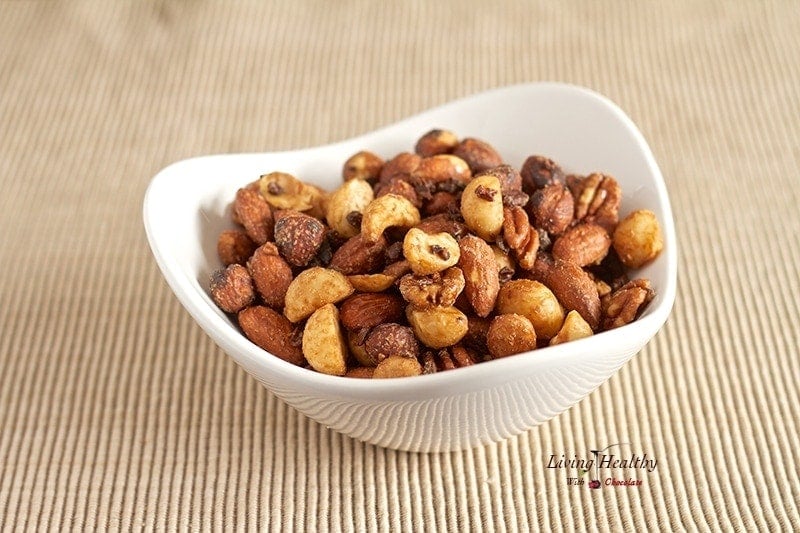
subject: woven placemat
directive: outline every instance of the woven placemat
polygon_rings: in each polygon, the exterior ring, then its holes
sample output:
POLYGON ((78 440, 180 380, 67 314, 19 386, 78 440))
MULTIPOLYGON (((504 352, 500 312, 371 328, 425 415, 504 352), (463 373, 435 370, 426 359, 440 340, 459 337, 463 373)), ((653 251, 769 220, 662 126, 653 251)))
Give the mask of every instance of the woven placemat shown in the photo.
POLYGON ((646 529, 799 530, 800 368, 800 244, 800 177, 800 13, 795 2, 544 3, 470 2, 434 2, 0 2, 0 456, 0 530, 60 528, 262 528, 371 530, 646 529), (140 212, 144 189, 155 172, 175 160, 208 153, 286 150, 348 138, 460 96, 507 84, 554 79, 588 86, 608 96, 628 112, 649 140, 668 183, 680 241, 679 291, 672 317, 654 340, 615 376, 570 411, 512 440, 460 453, 428 455, 387 451, 346 438, 304 418, 271 395, 222 353, 191 319, 164 284, 145 241, 140 212), (653 471, 630 470, 642 485, 593 489, 566 485, 569 469, 547 468, 551 456, 582 457, 593 448, 621 442, 659 462, 653 471))

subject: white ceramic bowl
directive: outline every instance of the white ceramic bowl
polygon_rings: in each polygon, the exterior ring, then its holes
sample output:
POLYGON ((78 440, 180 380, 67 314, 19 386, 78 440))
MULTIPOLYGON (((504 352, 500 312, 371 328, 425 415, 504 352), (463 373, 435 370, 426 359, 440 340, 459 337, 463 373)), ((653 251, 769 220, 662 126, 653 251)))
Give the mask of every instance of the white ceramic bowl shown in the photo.
POLYGON ((449 103, 368 134, 331 145, 286 152, 205 156, 178 162, 157 173, 149 186, 144 201, 144 224, 154 256, 176 296, 207 334, 236 362, 277 396, 317 422, 353 437, 382 446, 404 450, 434 452, 458 450, 510 437, 545 421, 571 407, 605 381, 654 336, 668 317, 676 294, 677 246, 672 214, 664 181, 649 147, 631 120, 611 101, 584 88, 554 83, 537 83, 497 89, 449 103), (210 273, 221 265, 216 255, 216 239, 221 230, 231 227, 229 206, 237 189, 268 171, 283 170, 329 190, 337 186, 344 160, 363 148, 387 157, 412 149, 418 136, 435 127, 450 129, 461 137, 474 136, 492 143, 509 163, 519 168, 527 155, 540 154, 553 158, 568 172, 585 173, 600 171, 615 176, 623 189, 622 216, 639 207, 653 209, 662 225, 666 248, 654 262, 636 274, 650 279, 657 295, 639 320, 632 324, 585 339, 451 371, 417 377, 385 380, 363 380, 334 377, 296 367, 260 349, 241 334, 234 322, 214 305, 207 290, 210 273))

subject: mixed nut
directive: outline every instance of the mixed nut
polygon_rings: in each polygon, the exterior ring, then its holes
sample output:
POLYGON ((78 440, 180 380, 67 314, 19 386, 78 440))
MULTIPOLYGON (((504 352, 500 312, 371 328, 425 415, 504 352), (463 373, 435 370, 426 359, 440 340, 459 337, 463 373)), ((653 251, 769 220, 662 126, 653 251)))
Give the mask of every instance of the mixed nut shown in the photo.
POLYGON ((622 192, 616 180, 607 174, 566 175, 557 163, 540 155, 529 156, 519 171, 507 164, 490 144, 475 138, 459 139, 453 132, 435 129, 420 137, 413 152, 403 152, 386 161, 367 150, 353 155, 342 165, 343 184, 331 194, 283 172, 271 172, 237 191, 231 214, 237 228, 220 233, 217 252, 224 267, 211 274, 210 294, 221 310, 235 315, 243 332, 254 343, 285 361, 331 375, 370 378, 411 376, 442 371, 587 337, 634 321, 655 295, 647 279, 629 279, 628 270, 642 267, 658 256, 664 245, 655 213, 640 209, 619 220, 622 192))

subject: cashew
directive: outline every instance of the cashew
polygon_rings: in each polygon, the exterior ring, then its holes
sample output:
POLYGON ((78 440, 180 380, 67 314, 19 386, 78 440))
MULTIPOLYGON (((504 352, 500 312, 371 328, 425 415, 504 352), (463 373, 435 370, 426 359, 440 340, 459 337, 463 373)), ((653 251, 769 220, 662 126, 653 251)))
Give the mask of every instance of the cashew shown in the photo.
POLYGON ((367 205, 364 211, 361 228, 365 239, 370 242, 376 242, 386 228, 393 226, 412 227, 420 222, 420 214, 417 208, 406 198, 393 194, 388 194, 375 199, 367 205))
POLYGON ((433 274, 444 270, 456 264, 460 257, 460 250, 458 242, 448 233, 429 234, 417 228, 412 228, 405 236, 403 244, 403 253, 411 266, 412 271, 416 274, 421 275, 433 274))
POLYGON ((326 205, 326 219, 331 228, 343 237, 349 238, 359 234, 364 209, 374 198, 373 189, 365 180, 353 178, 347 181, 329 196, 326 205))
POLYGON ((500 181, 496 176, 489 174, 484 174, 473 179, 469 182, 463 192, 461 200, 461 212, 467 227, 480 237, 489 242, 494 241, 502 229, 503 219, 503 209, 501 187, 500 181))
POLYGON ((309 316, 315 311, 326 304, 339 302, 354 293, 354 288, 345 276, 336 271, 319 267, 312 267, 298 274, 289 286, 286 292, 284 314, 291 322, 297 322, 309 316))

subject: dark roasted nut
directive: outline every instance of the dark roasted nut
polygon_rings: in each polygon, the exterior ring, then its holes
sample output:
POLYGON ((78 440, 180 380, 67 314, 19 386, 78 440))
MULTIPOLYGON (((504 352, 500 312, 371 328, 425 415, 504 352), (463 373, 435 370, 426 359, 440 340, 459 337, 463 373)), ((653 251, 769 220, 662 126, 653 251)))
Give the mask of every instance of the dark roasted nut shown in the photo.
POLYGON ((373 153, 368 151, 360 151, 349 158, 344 164, 342 174, 344 180, 359 179, 374 182, 378 179, 383 165, 383 161, 380 157, 373 153))
POLYGON ((279 254, 277 247, 274 243, 266 243, 255 251, 247 264, 248 269, 258 292, 265 304, 278 310, 284 307, 285 296, 293 277, 291 268, 279 254))
POLYGON ((569 229, 556 239, 552 248, 552 257, 571 262, 581 267, 599 264, 607 254, 611 244, 611 239, 605 229, 597 224, 589 223, 579 223, 569 229))
POLYGON ((405 304, 401 298, 393 294, 377 293, 359 293, 351 296, 342 302, 340 310, 340 319, 345 328, 352 331, 356 331, 366 328, 372 328, 380 324, 391 322, 398 322, 403 316, 405 304))
POLYGON ((221 233, 218 239, 217 246, 217 252, 220 259, 225 266, 232 264, 244 264, 253 253, 257 246, 244 230, 226 230, 221 233))
POLYGON ((573 197, 569 190, 560 183, 552 183, 534 192, 531 197, 530 204, 531 215, 535 226, 555 235, 562 233, 568 228, 573 219, 574 205, 573 197))
POLYGON ((461 222, 457 220, 450 214, 439 214, 428 217, 422 220, 416 227, 421 230, 432 234, 446 232, 453 236, 457 240, 466 235, 468 231, 466 226, 461 222))
POLYGON ((422 158, 418 165, 411 175, 411 183, 417 183, 434 184, 436 185, 448 182, 455 183, 457 187, 462 187, 471 179, 472 175, 470 168, 464 160, 452 154, 441 154, 433 156, 422 158))
POLYGON ((522 188, 522 178, 520 172, 510 165, 504 164, 499 165, 481 172, 481 175, 486 174, 491 174, 497 177, 500 182, 502 192, 504 196, 513 191, 521 194, 522 188))
POLYGON ((411 328, 395 323, 385 323, 377 326, 372 329, 366 339, 365 344, 365 351, 371 359, 379 363, 388 357, 393 355, 412 358, 416 358, 419 353, 419 344, 411 328))
POLYGON ((492 320, 487 333, 487 346, 492 358, 500 358, 536 349, 537 344, 537 336, 533 324, 524 316, 517 314, 501 314, 492 320))
POLYGON ((422 203, 416 189, 407 179, 401 178, 393 178, 388 181, 376 185, 375 190, 375 197, 381 197, 388 194, 392 194, 404 197, 410 201, 417 208, 421 207, 422 203))
POLYGON ((493 311, 500 287, 499 272, 492 248, 484 240, 468 234, 457 243, 461 251, 459 265, 463 273, 465 281, 465 293, 475 313, 480 317, 486 317, 493 311))
POLYGON ((602 226, 609 234, 613 233, 618 221, 618 215, 621 199, 621 188, 613 177, 597 173, 594 173, 584 178, 572 175, 566 177, 566 182, 574 198, 574 218, 578 221, 591 222, 602 226))
POLYGON ((450 348, 450 355, 456 366, 460 368, 474 365, 478 360, 464 346, 456 345, 450 348))
POLYGON ((422 158, 419 155, 407 152, 404 152, 397 155, 385 163, 380 173, 379 180, 380 183, 386 183, 395 178, 400 178, 405 180, 409 180, 412 174, 419 164, 422 158))
POLYGON ((232 264, 225 268, 217 270, 211 276, 210 290, 212 298, 217 305, 225 312, 234 313, 251 304, 255 298, 252 280, 246 268, 238 264, 232 264))
POLYGON ((591 268, 592 274, 604 282, 613 290, 615 290, 630 281, 625 268, 616 252, 612 246, 606 256, 599 265, 591 268))
POLYGON ((464 276, 460 268, 452 267, 442 272, 429 275, 422 275, 408 274, 400 278, 399 289, 404 299, 411 304, 419 308, 427 308, 439 306, 448 307, 454 305, 458 296, 464 288, 465 282, 464 276))
POLYGON ((345 373, 345 377, 356 378, 368 379, 373 378, 375 367, 370 367, 363 366, 361 367, 355 367, 350 369, 345 373))
POLYGON ((491 323, 491 319, 478 317, 473 315, 468 315, 468 331, 462 341, 463 344, 475 352, 485 354, 488 352, 487 341, 488 330, 491 323))
POLYGON ((603 329, 607 330, 622 326, 634 321, 642 312, 654 297, 654 292, 651 288, 649 280, 643 279, 635 279, 615 291, 605 298, 603 302, 603 329))
POLYGON ((523 270, 529 270, 533 267, 539 247, 539 232, 530 225, 527 213, 520 207, 509 208, 504 208, 503 233, 503 240, 509 249, 513 251, 519 265, 523 270))
POLYGON ((346 275, 365 274, 378 271, 383 267, 387 244, 385 238, 381 236, 374 242, 369 242, 360 234, 349 239, 339 248, 334 253, 330 262, 329 267, 346 275))
POLYGON ((447 130, 437 129, 433 129, 420 137, 415 146, 415 152, 422 157, 428 157, 440 154, 450 153, 454 150, 458 143, 458 137, 452 132, 447 130))
POLYGON ((305 266, 313 259, 319 250, 325 237, 325 226, 318 219, 296 211, 287 210, 279 212, 281 215, 275 223, 275 241, 279 251, 289 264, 296 266, 305 266))
POLYGON ((436 359, 435 355, 433 351, 428 350, 423 353, 421 358, 422 362, 423 374, 432 374, 438 371, 436 359))
POLYGON ((496 150, 492 146, 485 142, 474 138, 464 138, 456 147, 453 151, 453 155, 455 155, 466 161, 473 173, 475 174, 503 164, 502 158, 496 150))
POLYGON ((553 183, 559 182, 563 182, 564 176, 562 171, 558 164, 548 158, 538 155, 532 155, 526 159, 521 169, 522 188, 527 194, 532 194, 537 190, 553 183))
POLYGON ((613 235, 613 244, 623 264, 630 268, 639 268, 645 265, 657 257, 663 248, 663 239, 658 221, 654 213, 648 210, 636 210, 624 218, 617 226, 613 235))
POLYGON ((273 239, 273 235, 274 221, 271 207, 267 202, 258 192, 246 188, 242 188, 237 191, 233 207, 236 217, 244 227, 248 235, 256 244, 260 245, 273 239))
POLYGON ((531 273, 534 278, 540 281, 550 288, 562 306, 568 310, 577 310, 594 331, 600 326, 601 308, 597 288, 590 275, 580 267, 572 263, 539 254, 531 273))
POLYGON ((528 203, 530 198, 528 194, 518 190, 512 190, 508 191, 503 191, 503 203, 504 207, 525 207, 528 203))
POLYGON ((246 336, 256 345, 282 359, 296 365, 303 365, 305 361, 301 348, 292 342, 294 329, 292 324, 282 315, 268 307, 260 306, 251 306, 239 312, 238 317, 239 324, 246 336))
POLYGON ((459 212, 459 207, 458 196, 453 193, 440 191, 433 194, 429 200, 424 205, 422 210, 423 216, 430 216, 440 214, 450 214, 459 212))

